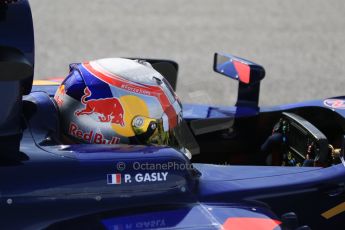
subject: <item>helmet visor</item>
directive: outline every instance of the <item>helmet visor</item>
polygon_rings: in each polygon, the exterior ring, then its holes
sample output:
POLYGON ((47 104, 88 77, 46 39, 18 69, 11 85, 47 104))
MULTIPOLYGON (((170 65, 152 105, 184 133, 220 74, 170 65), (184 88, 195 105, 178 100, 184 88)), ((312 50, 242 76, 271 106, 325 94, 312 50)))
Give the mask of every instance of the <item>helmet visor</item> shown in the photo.
POLYGON ((166 131, 164 128, 163 119, 154 119, 142 116, 138 116, 133 119, 132 126, 135 134, 136 144, 146 144, 163 145, 172 147, 180 150, 185 148, 193 155, 198 154, 200 150, 198 145, 194 137, 185 121, 181 120, 174 128, 166 131))

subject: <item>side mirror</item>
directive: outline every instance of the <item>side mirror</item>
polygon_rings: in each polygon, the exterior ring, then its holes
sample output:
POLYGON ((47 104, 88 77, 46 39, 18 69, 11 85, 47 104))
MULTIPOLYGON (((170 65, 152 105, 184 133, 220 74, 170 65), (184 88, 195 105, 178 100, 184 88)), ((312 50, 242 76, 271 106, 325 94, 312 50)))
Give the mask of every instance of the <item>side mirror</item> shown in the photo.
POLYGON ((22 96, 30 93, 33 81, 34 67, 34 35, 33 24, 30 6, 28 0, 14 1, 0 1, 0 97, 4 99, 1 104, 0 115, 0 164, 4 162, 20 161, 21 155, 19 150, 22 133, 22 96))
POLYGON ((214 57, 213 70, 218 73, 239 81, 238 94, 236 105, 238 109, 245 108, 249 108, 254 109, 255 112, 258 111, 258 107, 260 87, 260 81, 265 77, 265 71, 263 67, 250 61, 228 54, 215 53, 214 57))
POLYGON ((25 80, 29 78, 32 78, 34 71, 33 65, 28 61, 23 53, 17 49, 16 48, 0 46, 0 81, 18 81, 25 80))
POLYGON ((215 53, 214 58, 214 63, 213 67, 214 71, 221 74, 233 79, 238 80, 243 83, 248 84, 259 82, 263 79, 265 75, 265 71, 263 67, 257 64, 247 60, 232 55, 226 54, 215 53))
POLYGON ((4 1, 0 0, 0 60, 1 66, 0 81, 21 81, 20 85, 22 94, 26 95, 30 93, 32 88, 35 50, 34 49, 34 36, 33 23, 30 5, 29 5, 28 0, 14 1, 4 1))

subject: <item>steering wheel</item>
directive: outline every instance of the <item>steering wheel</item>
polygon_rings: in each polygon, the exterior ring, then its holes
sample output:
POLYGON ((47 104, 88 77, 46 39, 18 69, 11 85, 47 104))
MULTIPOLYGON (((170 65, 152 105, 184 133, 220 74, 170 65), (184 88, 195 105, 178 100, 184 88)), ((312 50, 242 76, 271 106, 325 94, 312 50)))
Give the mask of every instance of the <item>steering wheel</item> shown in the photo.
POLYGON ((284 112, 278 123, 274 126, 272 135, 265 142, 262 147, 263 150, 271 150, 272 158, 271 165, 293 166, 325 166, 329 164, 329 160, 332 152, 329 147, 328 141, 325 135, 318 129, 308 121, 296 114, 284 112), (272 146, 280 144, 280 148, 272 148, 268 145, 272 146), (279 151, 273 151, 275 149, 279 151))

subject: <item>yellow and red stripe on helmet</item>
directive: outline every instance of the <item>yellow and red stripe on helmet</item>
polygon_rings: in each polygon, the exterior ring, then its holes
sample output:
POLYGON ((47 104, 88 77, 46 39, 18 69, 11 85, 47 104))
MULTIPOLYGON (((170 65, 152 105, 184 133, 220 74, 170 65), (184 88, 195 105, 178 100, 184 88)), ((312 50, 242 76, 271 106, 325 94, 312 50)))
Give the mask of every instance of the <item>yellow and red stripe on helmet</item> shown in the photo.
POLYGON ((119 88, 127 90, 133 92, 133 91, 139 93, 144 94, 149 96, 153 96, 157 98, 162 106, 163 110, 167 115, 169 119, 169 128, 172 129, 177 125, 178 121, 178 117, 174 107, 169 100, 167 96, 163 90, 158 86, 154 86, 134 84, 133 83, 118 76, 112 73, 106 71, 102 69, 97 69, 93 66, 92 66, 90 62, 87 62, 82 64, 85 69, 93 75, 99 79, 110 84, 119 88))

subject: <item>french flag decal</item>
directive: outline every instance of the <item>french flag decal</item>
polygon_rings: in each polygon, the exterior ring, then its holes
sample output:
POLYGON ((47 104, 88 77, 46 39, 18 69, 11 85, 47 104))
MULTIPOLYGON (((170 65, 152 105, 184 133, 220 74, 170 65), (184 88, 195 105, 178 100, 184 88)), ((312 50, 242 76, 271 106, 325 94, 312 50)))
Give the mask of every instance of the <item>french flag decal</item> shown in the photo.
POLYGON ((107 174, 107 184, 121 184, 121 174, 107 174))

